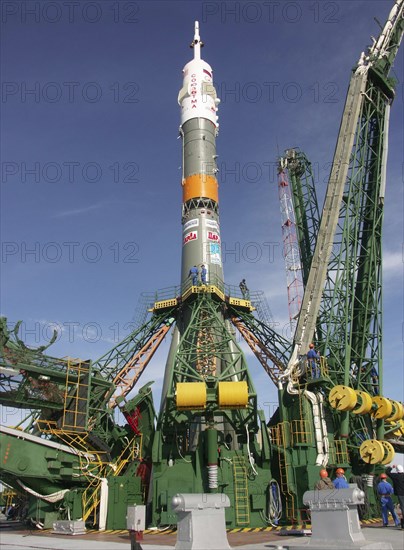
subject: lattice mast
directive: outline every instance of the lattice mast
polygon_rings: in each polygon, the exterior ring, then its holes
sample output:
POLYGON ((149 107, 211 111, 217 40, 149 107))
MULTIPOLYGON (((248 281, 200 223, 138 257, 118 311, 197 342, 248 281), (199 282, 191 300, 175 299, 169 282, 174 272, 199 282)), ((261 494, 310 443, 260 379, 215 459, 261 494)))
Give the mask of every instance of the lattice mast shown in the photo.
POLYGON ((280 157, 278 171, 278 185, 280 205, 284 260, 285 264, 287 284, 288 305, 291 334, 293 336, 301 306, 303 295, 303 278, 299 247, 296 228, 295 215, 287 171, 287 164, 286 159, 280 157))

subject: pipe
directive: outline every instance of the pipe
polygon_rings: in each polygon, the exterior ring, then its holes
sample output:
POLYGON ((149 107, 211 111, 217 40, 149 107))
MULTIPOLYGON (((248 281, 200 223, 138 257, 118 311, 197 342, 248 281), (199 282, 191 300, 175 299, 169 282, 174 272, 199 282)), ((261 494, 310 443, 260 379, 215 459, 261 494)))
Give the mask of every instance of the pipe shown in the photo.
POLYGON ((384 203, 385 192, 386 186, 386 175, 387 167, 388 145, 389 124, 390 114, 390 105, 391 104, 387 103, 385 113, 385 117, 383 131, 383 141, 381 161, 381 182, 379 194, 379 202, 382 206, 384 203))

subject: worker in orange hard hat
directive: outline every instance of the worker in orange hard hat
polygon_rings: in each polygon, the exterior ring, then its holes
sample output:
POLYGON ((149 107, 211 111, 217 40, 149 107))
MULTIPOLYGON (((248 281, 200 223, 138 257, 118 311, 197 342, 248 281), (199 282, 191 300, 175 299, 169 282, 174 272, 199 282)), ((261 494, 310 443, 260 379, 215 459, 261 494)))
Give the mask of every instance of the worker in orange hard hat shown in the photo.
POLYGON ((331 480, 328 476, 328 473, 326 469, 321 469, 319 473, 321 479, 315 483, 315 489, 319 490, 334 489, 334 486, 331 480))
POLYGON ((345 477, 343 468, 337 468, 336 471, 336 477, 333 481, 333 486, 337 489, 349 488, 349 485, 345 477))
POLYGON ((320 356, 316 351, 314 348, 314 344, 312 342, 309 346, 310 350, 307 352, 307 358, 309 366, 311 370, 312 379, 313 378, 319 378, 320 376, 320 371, 318 362, 320 358, 320 356))
POLYGON ((380 499, 382 516, 383 522, 383 527, 388 527, 388 512, 390 512, 393 518, 395 525, 399 527, 400 522, 394 509, 394 505, 391 496, 394 492, 392 485, 386 481, 387 476, 384 472, 380 476, 380 481, 377 486, 377 492, 380 499))

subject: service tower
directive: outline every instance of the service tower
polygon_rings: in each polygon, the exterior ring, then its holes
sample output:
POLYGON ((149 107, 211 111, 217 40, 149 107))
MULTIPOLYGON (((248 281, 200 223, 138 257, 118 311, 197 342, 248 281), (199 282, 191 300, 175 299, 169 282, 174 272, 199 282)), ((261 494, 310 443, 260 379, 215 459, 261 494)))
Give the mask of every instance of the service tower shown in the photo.
POLYGON ((212 69, 201 57, 202 44, 197 21, 192 45, 194 56, 183 68, 183 84, 178 97, 181 113, 180 134, 183 142, 182 205, 182 264, 180 297, 155 304, 155 311, 166 308, 175 319, 175 326, 166 365, 160 410, 153 447, 151 489, 149 493, 153 525, 173 524, 177 520, 171 508, 171 499, 178 492, 189 493, 224 492, 230 497, 233 507, 226 512, 229 526, 265 525, 261 515, 266 509, 271 477, 269 468, 270 446, 263 413, 257 410, 256 393, 249 375, 244 356, 236 341, 231 311, 233 305, 251 314, 251 302, 238 291, 230 296, 229 288, 224 285, 221 249, 216 158, 216 137, 218 133, 218 98, 213 84, 212 69))

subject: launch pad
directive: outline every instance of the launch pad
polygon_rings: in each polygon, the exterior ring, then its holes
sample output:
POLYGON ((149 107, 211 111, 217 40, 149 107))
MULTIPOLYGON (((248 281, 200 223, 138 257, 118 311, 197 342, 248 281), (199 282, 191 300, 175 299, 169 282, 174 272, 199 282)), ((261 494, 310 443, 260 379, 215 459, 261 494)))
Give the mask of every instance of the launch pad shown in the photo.
POLYGON ((238 530, 308 524, 310 517, 302 495, 317 482, 320 469, 327 468, 331 475, 342 467, 348 479, 367 495, 359 509, 362 520, 380 516, 376 486, 379 475, 401 447, 404 434, 404 404, 383 396, 382 373, 381 242, 385 185, 388 126, 396 85, 389 75, 403 34, 403 0, 396 1, 379 38, 360 58, 352 74, 321 220, 312 183, 303 177, 308 165, 301 153, 290 149, 279 162, 280 188, 293 190, 284 211, 285 247, 291 244, 293 226, 300 256, 293 271, 301 264, 301 285, 305 292, 299 306, 293 343, 279 335, 264 316, 262 299, 244 284, 237 288, 226 284, 223 269, 217 171, 218 99, 214 85, 212 67, 202 59, 199 25, 195 25, 192 60, 185 65, 178 101, 181 108, 182 170, 182 261, 180 285, 155 294, 138 326, 126 339, 95 361, 49 356, 46 345, 32 350, 19 338, 19 323, 11 328, 3 317, 0 327, 0 402, 30 411, 19 427, 1 427, 1 480, 20 498, 21 515, 38 528, 50 528, 55 521, 79 520, 100 531, 124 529, 127 506, 145 505, 148 527, 175 526, 177 519, 171 503, 177 493, 222 495, 232 504, 224 511, 226 528, 238 530), (278 389, 279 406, 268 422, 258 405, 256 390, 237 336, 238 331, 278 389), (133 390, 168 332, 171 338, 159 411, 154 410, 151 381, 134 394, 133 390))
MULTIPOLYGON (((22 531, 4 532, 2 529, 1 533, 3 550, 12 550, 16 547, 26 548, 30 547, 45 548, 52 550, 93 550, 130 550, 130 545, 128 533, 105 534, 99 533, 89 533, 83 538, 73 537, 53 536, 49 533, 22 531)), ((292 537, 286 534, 281 536, 277 530, 254 532, 250 530, 244 532, 228 533, 228 539, 231 548, 236 548, 240 550, 275 550, 279 548, 290 549, 308 539, 303 537, 292 537)), ((393 528, 381 529, 379 523, 371 527, 364 527, 363 532, 367 540, 374 542, 386 541, 392 545, 393 550, 402 550, 403 534, 393 528)), ((142 543, 143 550, 173 550, 176 542, 176 533, 166 535, 161 534, 145 534, 142 543)))

